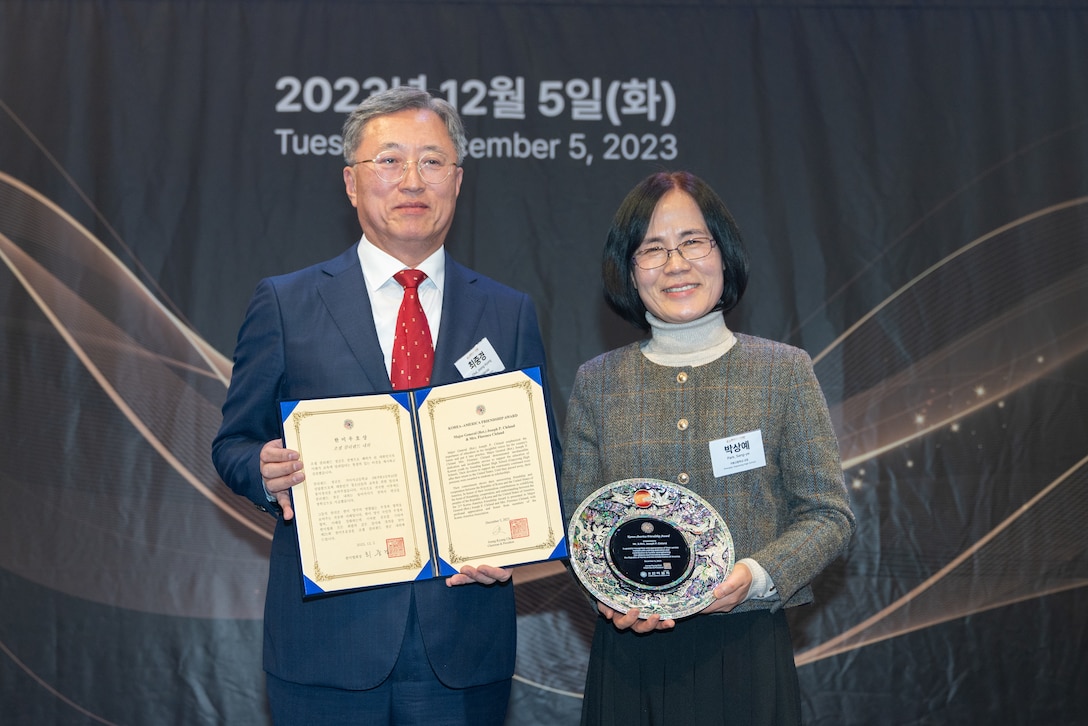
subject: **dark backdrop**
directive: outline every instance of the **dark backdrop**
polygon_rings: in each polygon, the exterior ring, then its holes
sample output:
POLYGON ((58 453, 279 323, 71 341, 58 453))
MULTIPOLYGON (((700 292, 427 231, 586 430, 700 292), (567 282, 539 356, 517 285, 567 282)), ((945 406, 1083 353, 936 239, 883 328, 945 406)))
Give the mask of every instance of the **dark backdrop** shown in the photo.
MULTIPOLYGON (((208 462, 237 329, 257 280, 334 256, 360 234, 343 189, 337 135, 347 109, 374 90, 404 82, 442 93, 460 108, 474 142, 449 249, 461 261, 532 295, 539 307, 560 422, 578 363, 637 337, 601 303, 598 259, 611 215, 627 190, 651 170, 684 168, 708 179, 732 209, 751 249, 753 277, 731 327, 801 346, 811 354, 832 408, 859 528, 850 553, 816 581, 817 604, 791 613, 808 724, 1088 724, 1088 534, 1088 356, 1088 11, 1066 2, 399 2, 2 0, 0 14, 0 394, 6 457, 0 472, 0 696, 5 724, 265 724, 260 632, 270 521, 225 490, 208 462)), ((519 655, 510 724, 576 724, 591 619, 565 573, 518 574, 519 655)))

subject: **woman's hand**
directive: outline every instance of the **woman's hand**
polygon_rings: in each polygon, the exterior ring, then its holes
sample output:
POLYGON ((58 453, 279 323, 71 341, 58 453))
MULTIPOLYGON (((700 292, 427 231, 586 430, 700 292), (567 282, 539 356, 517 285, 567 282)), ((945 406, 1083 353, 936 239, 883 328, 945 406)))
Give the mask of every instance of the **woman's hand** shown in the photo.
POLYGON ((618 630, 625 630, 629 629, 637 633, 648 633, 657 630, 669 630, 675 626, 675 619, 661 619, 660 615, 654 613, 645 619, 639 619, 639 611, 636 607, 631 609, 625 614, 617 611, 602 603, 598 602, 598 610, 606 619, 610 620, 618 630))
POLYGON ((707 614, 719 612, 729 612, 746 599, 753 580, 751 572, 745 564, 737 563, 727 578, 713 590, 713 594, 716 599, 700 613, 707 614))

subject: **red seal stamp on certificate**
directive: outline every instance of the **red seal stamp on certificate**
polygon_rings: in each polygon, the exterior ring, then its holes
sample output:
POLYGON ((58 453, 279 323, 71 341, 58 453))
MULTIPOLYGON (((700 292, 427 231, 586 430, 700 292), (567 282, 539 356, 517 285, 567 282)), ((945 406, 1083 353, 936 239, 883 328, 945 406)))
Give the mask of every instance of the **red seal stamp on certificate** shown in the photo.
POLYGON ((510 534, 513 539, 529 537, 529 530, 527 518, 518 518, 509 520, 510 534))
POLYGON ((395 558, 404 557, 406 554, 404 540, 401 536, 396 538, 390 538, 386 540, 386 555, 390 558, 395 558))

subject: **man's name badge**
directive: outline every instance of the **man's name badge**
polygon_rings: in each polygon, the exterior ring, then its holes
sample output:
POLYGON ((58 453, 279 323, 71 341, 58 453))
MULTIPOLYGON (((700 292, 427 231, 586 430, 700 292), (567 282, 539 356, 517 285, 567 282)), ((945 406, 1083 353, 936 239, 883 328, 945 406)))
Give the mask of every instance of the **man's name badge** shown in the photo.
POLYGON ((579 580, 594 597, 613 609, 624 613, 638 607, 640 619, 657 613, 664 619, 676 619, 699 612, 714 601, 713 590, 731 572, 734 562, 733 542, 725 522, 713 507, 695 493, 681 486, 657 479, 627 479, 608 484, 587 497, 575 511, 568 529, 572 569, 579 580))
POLYGON ((464 355, 454 363, 463 378, 467 379, 489 374, 497 373, 505 371, 505 365, 487 338, 484 337, 464 355))

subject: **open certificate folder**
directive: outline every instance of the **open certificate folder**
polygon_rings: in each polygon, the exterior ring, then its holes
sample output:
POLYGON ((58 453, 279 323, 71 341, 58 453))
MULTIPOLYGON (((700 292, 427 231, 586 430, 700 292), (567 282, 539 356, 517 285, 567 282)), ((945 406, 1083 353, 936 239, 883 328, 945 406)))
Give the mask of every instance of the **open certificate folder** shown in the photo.
POLYGON ((567 556, 554 458, 540 368, 531 368, 422 389, 396 393, 280 402, 285 445, 299 452, 307 479, 291 490, 306 596, 450 575, 466 565, 512 566, 567 556))

